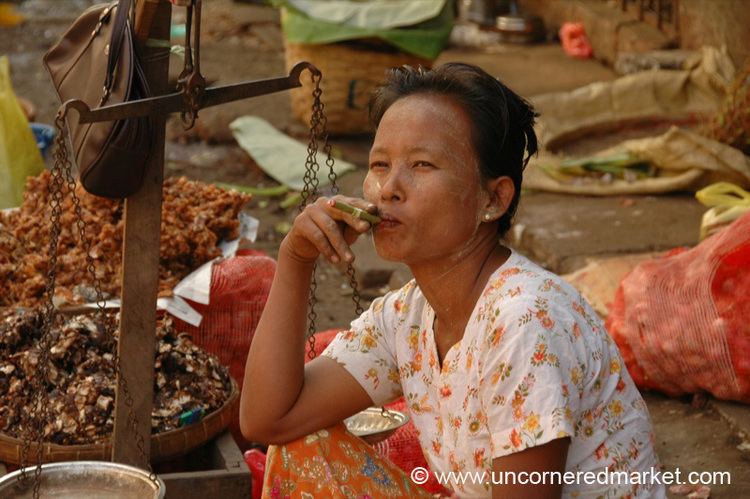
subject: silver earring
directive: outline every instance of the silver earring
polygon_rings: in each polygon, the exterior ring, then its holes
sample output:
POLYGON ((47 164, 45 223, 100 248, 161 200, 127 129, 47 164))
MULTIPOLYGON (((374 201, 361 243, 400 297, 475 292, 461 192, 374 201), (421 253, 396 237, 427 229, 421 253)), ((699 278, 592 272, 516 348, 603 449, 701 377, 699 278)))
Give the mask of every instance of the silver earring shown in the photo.
POLYGON ((485 213, 484 218, 484 220, 488 222, 491 221, 492 217, 493 216, 489 213, 485 213))

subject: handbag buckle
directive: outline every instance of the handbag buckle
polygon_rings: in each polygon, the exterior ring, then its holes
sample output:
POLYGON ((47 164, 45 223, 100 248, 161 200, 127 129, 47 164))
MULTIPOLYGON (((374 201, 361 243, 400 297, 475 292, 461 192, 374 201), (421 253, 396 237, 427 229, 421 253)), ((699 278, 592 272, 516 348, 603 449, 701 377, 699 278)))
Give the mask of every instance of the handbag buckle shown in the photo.
POLYGON ((110 95, 111 91, 110 87, 109 89, 106 85, 104 86, 103 87, 103 94, 99 104, 100 107, 107 101, 110 95))
POLYGON ((92 38, 98 35, 102 28, 104 24, 108 21, 113 8, 117 4, 111 4, 105 8, 101 13, 97 24, 91 34, 92 38))
POLYGON ((99 23, 101 24, 107 21, 108 18, 111 12, 114 5, 115 4, 110 4, 112 5, 107 6, 101 13, 99 17, 99 23))

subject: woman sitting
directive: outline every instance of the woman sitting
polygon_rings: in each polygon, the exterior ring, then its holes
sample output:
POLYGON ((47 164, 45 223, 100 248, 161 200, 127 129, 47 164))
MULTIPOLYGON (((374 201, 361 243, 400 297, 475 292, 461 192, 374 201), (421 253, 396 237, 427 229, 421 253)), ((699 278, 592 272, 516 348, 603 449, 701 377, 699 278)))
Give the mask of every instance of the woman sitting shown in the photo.
POLYGON ((241 427, 248 440, 278 445, 269 449, 265 486, 267 496, 416 497, 423 493, 408 477, 343 428, 340 421, 364 409, 405 396, 425 456, 433 472, 485 472, 484 480, 461 479, 452 474, 447 485, 460 497, 664 497, 663 486, 636 480, 585 480, 575 472, 648 472, 658 466, 647 408, 625 368, 617 348, 593 310, 569 284, 498 242, 510 227, 519 200, 524 166, 537 149, 532 106, 481 69, 465 64, 447 64, 430 71, 405 67, 394 69, 371 101, 370 114, 377 128, 364 185, 364 199, 335 197, 383 218, 376 226, 333 208, 333 199, 321 198, 301 212, 280 247, 274 283, 248 357, 241 403, 241 427), (379 299, 334 340, 322 356, 303 366, 308 293, 314 262, 321 255, 333 263, 353 261, 350 244, 371 228, 379 257, 408 264, 414 280, 379 299), (558 472, 537 485, 528 485, 522 476, 503 472, 558 472))

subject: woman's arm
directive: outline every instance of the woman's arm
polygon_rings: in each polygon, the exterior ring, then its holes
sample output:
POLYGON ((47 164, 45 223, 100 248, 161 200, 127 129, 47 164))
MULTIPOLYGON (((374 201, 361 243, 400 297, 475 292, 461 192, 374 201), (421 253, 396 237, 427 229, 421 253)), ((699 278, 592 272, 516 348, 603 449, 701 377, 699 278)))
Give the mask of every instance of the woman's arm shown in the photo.
MULTIPOLYGON (((549 475, 543 480, 547 483, 533 484, 528 483, 529 473, 538 472, 544 477, 543 472, 559 472, 562 476, 565 472, 568 448, 570 443, 570 437, 553 440, 545 444, 529 448, 522 451, 498 458, 493 459, 493 478, 492 495, 493 499, 556 499, 561 497, 563 483, 551 483, 549 475), (522 479, 526 484, 518 483, 522 479), (514 476, 517 483, 512 482, 514 476), (505 475, 504 472, 513 472, 505 475), (504 483, 493 483, 502 481, 504 483)), ((532 480, 536 481, 535 475, 532 480)))
MULTIPOLYGON (((354 260, 349 245, 362 233, 370 229, 368 223, 334 209, 328 199, 321 198, 298 215, 291 230, 281 244, 276 272, 267 302, 253 338, 247 361, 240 406, 240 425, 244 436, 253 441, 268 443, 285 442, 332 424, 371 405, 370 397, 354 378, 341 366, 330 359, 319 358, 304 366, 305 338, 309 288, 315 260, 321 253, 334 263, 354 260)), ((364 210, 373 209, 361 200, 339 198, 364 210)))

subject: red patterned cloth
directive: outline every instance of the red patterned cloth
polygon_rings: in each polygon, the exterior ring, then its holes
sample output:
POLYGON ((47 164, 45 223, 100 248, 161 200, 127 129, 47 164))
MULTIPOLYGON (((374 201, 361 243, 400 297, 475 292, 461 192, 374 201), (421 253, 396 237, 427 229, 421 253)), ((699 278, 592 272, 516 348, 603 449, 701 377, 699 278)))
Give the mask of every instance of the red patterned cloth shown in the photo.
POLYGON ((432 498, 431 494, 416 485, 404 471, 374 450, 370 445, 347 431, 343 422, 316 432, 281 446, 270 446, 268 451, 262 497, 274 499, 297 497, 355 498, 432 498))

